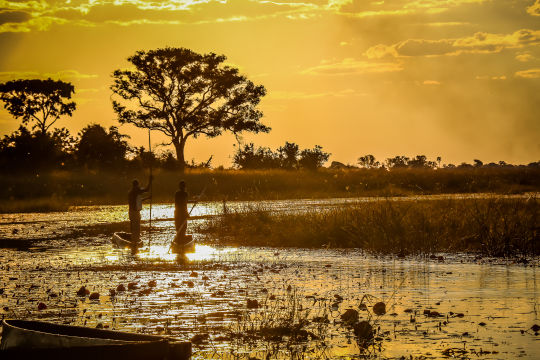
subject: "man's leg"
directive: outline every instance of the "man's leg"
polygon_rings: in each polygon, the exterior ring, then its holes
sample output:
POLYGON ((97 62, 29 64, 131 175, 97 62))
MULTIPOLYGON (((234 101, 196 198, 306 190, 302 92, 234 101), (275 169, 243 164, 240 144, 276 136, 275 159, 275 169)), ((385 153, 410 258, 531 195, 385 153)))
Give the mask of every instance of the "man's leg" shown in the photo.
POLYGON ((140 225, 141 217, 139 212, 137 212, 133 214, 132 228, 132 239, 130 239, 134 242, 139 242, 140 238, 140 225))

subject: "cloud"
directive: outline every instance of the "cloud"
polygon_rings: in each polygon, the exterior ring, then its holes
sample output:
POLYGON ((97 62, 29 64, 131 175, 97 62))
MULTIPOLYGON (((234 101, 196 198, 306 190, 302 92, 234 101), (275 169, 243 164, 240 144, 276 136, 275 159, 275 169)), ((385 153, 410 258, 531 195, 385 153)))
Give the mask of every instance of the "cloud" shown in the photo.
POLYGON ((496 76, 483 75, 479 76, 481 75, 477 76, 476 75, 476 80, 505 80, 508 78, 504 75, 496 76))
POLYGON ((99 76, 91 74, 85 74, 81 73, 76 70, 63 70, 55 73, 42 73, 31 71, 22 71, 0 72, 0 81, 3 82, 18 79, 44 79, 51 78, 57 80, 71 81, 85 79, 96 78, 99 76))
POLYGON ((399 43, 395 47, 395 51, 401 56, 421 56, 440 55, 449 54, 455 52, 456 50, 453 46, 452 40, 443 39, 441 40, 409 39, 399 43))
POLYGON ((19 23, 24 22, 30 19, 31 15, 26 12, 22 11, 1 11, 0 9, 0 25, 7 23, 19 23))
POLYGON ((540 16, 540 0, 536 0, 535 3, 528 7, 527 8, 527 13, 533 16, 540 16))
POLYGON ((300 92, 280 91, 275 91, 269 92, 267 97, 273 99, 283 100, 300 99, 312 99, 328 97, 339 97, 362 96, 366 96, 367 94, 356 91, 352 89, 345 89, 338 91, 333 92, 313 93, 300 92))
POLYGON ((494 51, 498 52, 504 48, 512 48, 521 47, 529 45, 536 45, 540 44, 540 30, 521 29, 511 34, 493 34, 482 32, 476 32, 473 36, 454 40, 453 46, 459 48, 472 48, 479 51, 486 50, 490 52, 494 51))
POLYGON ((422 84, 425 85, 440 85, 442 84, 438 81, 434 80, 424 80, 422 84))
POLYGON ((401 63, 391 62, 375 62, 361 61, 350 58, 347 58, 338 62, 324 62, 320 65, 309 68, 301 72, 302 74, 317 75, 358 75, 368 73, 379 73, 400 71, 403 69, 401 63))
MULTIPOLYGON (((120 26, 139 25, 145 24, 154 25, 200 24, 255 20, 280 16, 292 19, 309 19, 317 16, 317 12, 324 11, 323 4, 304 2, 287 1, 283 2, 261 0, 257 1, 235 0, 173 0, 159 1, 137 0, 91 0, 81 1, 73 0, 71 1, 42 1, 0 2, 8 12, 17 12, 22 19, 18 19, 13 15, 4 21, 7 25, 0 28, 0 32, 26 32, 34 30, 48 30, 52 24, 67 24, 83 26, 94 26, 106 24, 115 24, 120 26)), ((3 19, 0 15, 0 25, 3 19)))
POLYGON ((521 62, 528 62, 534 60, 535 58, 531 53, 527 52, 522 52, 524 53, 518 53, 515 57, 515 59, 521 62))
POLYGON ((435 27, 452 27, 470 25, 470 23, 466 22, 457 22, 453 21, 455 22, 432 22, 417 24, 419 25, 435 27))
POLYGON ((364 54, 371 59, 378 59, 389 56, 396 57, 405 57, 428 56, 458 55, 464 53, 496 53, 508 48, 521 48, 529 46, 535 46, 540 44, 540 30, 521 29, 509 34, 495 34, 483 32, 478 32, 471 36, 461 38, 451 39, 428 40, 424 39, 408 39, 392 45, 379 44, 368 48, 364 54))
POLYGON ((95 25, 85 20, 74 21, 61 18, 45 16, 43 17, 30 18, 28 21, 22 22, 7 22, 0 25, 0 33, 15 32, 47 31, 52 25, 59 25, 70 24, 88 27, 91 27, 95 25))
POLYGON ((516 72, 515 75, 516 77, 529 79, 533 79, 540 78, 540 68, 533 68, 535 69, 530 69, 516 72))

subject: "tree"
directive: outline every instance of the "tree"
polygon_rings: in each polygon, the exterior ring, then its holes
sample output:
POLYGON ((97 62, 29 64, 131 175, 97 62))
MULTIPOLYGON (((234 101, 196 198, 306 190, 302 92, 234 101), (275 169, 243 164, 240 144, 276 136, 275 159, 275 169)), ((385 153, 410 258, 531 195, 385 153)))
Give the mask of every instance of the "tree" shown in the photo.
POLYGON ((4 103, 4 108, 12 115, 16 118, 22 118, 22 123, 25 124, 32 121, 36 121, 32 129, 38 128, 42 133, 46 133, 51 126, 63 115, 71 116, 76 107, 75 102, 68 102, 74 92, 74 87, 71 83, 67 83, 62 81, 55 81, 50 78, 46 80, 33 79, 31 80, 19 80, 9 81, 0 85, 0 98, 4 103))
POLYGON ((380 162, 376 161, 374 156, 370 154, 367 155, 359 157, 357 161, 360 166, 366 168, 376 168, 380 167, 380 162))
POLYGON ((323 165, 329 158, 331 154, 326 152, 322 151, 322 147, 318 145, 314 145, 316 146, 312 149, 306 149, 301 151, 299 162, 300 167, 306 169, 311 170, 315 170, 323 166, 323 165))
POLYGON ((116 96, 113 102, 113 109, 117 113, 120 124, 129 123, 139 127, 160 131, 169 137, 175 148, 180 170, 184 171, 185 165, 184 149, 188 138, 203 135, 211 138, 221 135, 225 130, 237 134, 246 131, 255 132, 267 132, 271 129, 261 123, 262 112, 256 108, 266 91, 263 86, 257 86, 240 74, 237 68, 222 65, 227 57, 211 53, 202 55, 185 48, 165 48, 148 51, 139 51, 128 59, 135 67, 131 70, 114 70, 111 89, 116 96))
POLYGON ((53 133, 32 132, 25 127, 21 125, 17 131, 10 135, 6 135, 0 142, 0 168, 4 171, 15 171, 36 172, 64 167, 70 161, 74 140, 70 135, 68 130, 64 128, 59 129, 55 129, 53 133))
POLYGON ((277 152, 281 163, 281 167, 288 169, 296 169, 298 166, 299 146, 294 143, 290 143, 286 141, 284 146, 278 148, 277 152))
POLYGON ((75 155, 79 164, 91 168, 109 167, 116 166, 125 161, 125 157, 129 147, 125 139, 129 137, 119 133, 118 128, 111 126, 108 133, 101 125, 95 124, 91 124, 84 128, 79 134, 80 139, 76 147, 75 155))
POLYGON ((474 159, 473 162, 474 160, 474 167, 478 168, 483 166, 484 165, 482 161, 478 159, 474 159))
POLYGON ((415 168, 435 168, 437 164, 433 161, 428 161, 426 156, 424 155, 417 155, 415 158, 411 159, 408 163, 408 167, 415 168))
POLYGON ((233 159, 234 164, 243 169, 264 169, 277 168, 281 165, 279 159, 270 148, 262 147, 255 148, 254 143, 249 144, 245 144, 243 148, 239 147, 233 159))
POLYGON ((408 157, 404 156, 396 156, 393 158, 387 158, 386 161, 388 168, 405 168, 407 167, 410 160, 408 157))

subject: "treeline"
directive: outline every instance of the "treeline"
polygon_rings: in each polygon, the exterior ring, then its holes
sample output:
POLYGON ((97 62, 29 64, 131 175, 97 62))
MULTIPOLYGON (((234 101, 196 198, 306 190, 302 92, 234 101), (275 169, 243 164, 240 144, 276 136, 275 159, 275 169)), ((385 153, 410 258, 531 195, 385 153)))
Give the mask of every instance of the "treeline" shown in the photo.
POLYGON ((285 142, 285 144, 274 151, 266 147, 257 147, 252 143, 240 147, 235 154, 233 161, 236 167, 243 169, 278 169, 295 170, 302 169, 315 170, 322 167, 328 160, 331 154, 324 152, 321 146, 317 145, 312 149, 306 149, 300 150, 299 146, 295 143, 285 142))
MULTIPOLYGON (((12 173, 40 173, 48 171, 82 169, 96 171, 118 170, 133 171, 146 169, 150 167, 173 171, 180 169, 178 162, 172 151, 165 151, 155 154, 142 147, 136 147, 129 144, 127 135, 120 133, 117 127, 113 126, 107 129, 97 123, 86 126, 75 137, 65 128, 56 128, 45 133, 40 129, 33 131, 22 125, 13 133, 5 136, 0 142, 0 170, 12 173)), ((311 149, 302 149, 293 142, 287 142, 274 151, 267 147, 256 146, 252 143, 239 146, 233 157, 233 168, 244 170, 265 170, 272 169, 295 170, 316 170, 325 166, 331 154, 326 152, 318 144, 311 149)), ((540 167, 540 161, 522 165, 513 165, 502 161, 484 164, 481 160, 475 159, 472 164, 462 163, 458 165, 441 163, 440 156, 434 161, 421 154, 411 158, 404 156, 396 156, 379 162, 373 155, 366 155, 358 158, 356 165, 345 164, 335 161, 330 164, 329 169, 377 169, 381 170, 412 169, 460 169, 540 167)), ((185 164, 185 168, 200 169, 211 169, 211 159, 197 163, 193 160, 185 164)))
MULTIPOLYGON (((4 171, 24 173, 36 173, 66 169, 109 170, 139 170, 151 166, 175 171, 178 167, 178 163, 174 155, 169 150, 158 154, 151 153, 143 147, 133 147, 128 142, 129 136, 120 133, 117 127, 113 126, 107 129, 97 124, 92 124, 87 126, 74 136, 65 128, 56 128, 48 133, 40 130, 32 131, 21 125, 17 131, 4 137, 0 142, 0 169, 4 171)), ((209 167, 211 162, 197 164, 193 161, 185 166, 194 168, 209 167)))

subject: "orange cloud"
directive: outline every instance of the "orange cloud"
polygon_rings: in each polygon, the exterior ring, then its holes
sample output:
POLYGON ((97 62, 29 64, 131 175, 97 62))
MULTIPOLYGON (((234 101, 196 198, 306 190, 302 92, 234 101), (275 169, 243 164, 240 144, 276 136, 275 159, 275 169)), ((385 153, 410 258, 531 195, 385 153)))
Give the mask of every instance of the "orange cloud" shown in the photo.
POLYGON ((540 68, 533 68, 535 69, 530 69, 516 72, 515 75, 516 77, 529 79, 533 79, 540 78, 540 68))
POLYGON ((533 16, 540 16, 540 0, 536 0, 535 3, 528 7, 527 8, 527 13, 533 16))
POLYGON ((375 62, 361 61, 350 58, 347 58, 338 62, 333 62, 323 63, 317 66, 309 68, 303 71, 302 74, 319 75, 358 75, 368 73, 380 73, 401 71, 403 68, 400 63, 390 62, 375 62))
POLYGON ((373 59, 383 58, 387 56, 400 57, 431 56, 454 55, 458 55, 462 53, 496 53, 501 51, 506 48, 520 48, 528 46, 540 45, 540 30, 521 29, 510 34, 494 34, 482 32, 477 32, 472 36, 454 39, 441 39, 437 40, 415 39, 408 39, 392 45, 387 45, 381 44, 370 47, 365 53, 368 58, 373 59))

